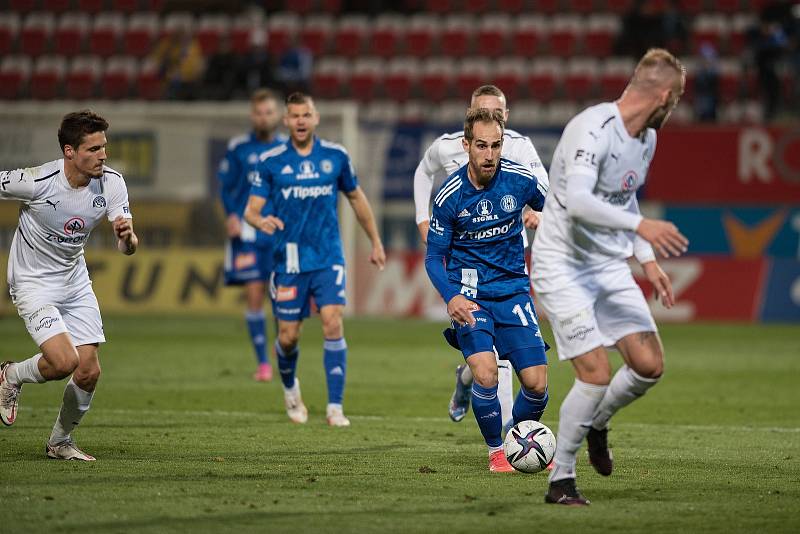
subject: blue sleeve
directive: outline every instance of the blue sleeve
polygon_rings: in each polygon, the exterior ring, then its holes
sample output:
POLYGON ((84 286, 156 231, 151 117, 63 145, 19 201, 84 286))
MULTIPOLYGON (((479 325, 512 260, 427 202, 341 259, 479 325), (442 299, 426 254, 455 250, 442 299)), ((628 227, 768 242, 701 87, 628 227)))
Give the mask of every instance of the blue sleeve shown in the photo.
POLYGON ((428 244, 425 262, 426 271, 432 283, 444 300, 446 304, 461 291, 453 284, 448 280, 446 269, 446 262, 450 255, 453 232, 453 223, 455 219, 452 215, 452 203, 446 203, 442 207, 434 203, 433 212, 430 222, 428 234, 428 244))
POLYGON ((343 158, 341 171, 338 180, 338 189, 345 193, 353 192, 358 186, 358 180, 350 158, 346 153, 343 153, 343 158))
POLYGON ((543 210, 545 200, 545 196, 538 184, 538 181, 535 177, 529 180, 527 191, 527 197, 526 204, 530 206, 534 210, 539 212, 543 210))
POLYGON ((219 166, 217 176, 220 183, 220 194, 222 202, 226 215, 237 213, 238 208, 231 190, 235 188, 240 178, 241 169, 235 154, 235 150, 228 150, 225 156, 219 166))
POLYGON ((262 161, 254 166, 255 175, 253 181, 250 191, 250 195, 258 196, 266 199, 270 199, 270 194, 272 183, 272 176, 266 161, 262 161))

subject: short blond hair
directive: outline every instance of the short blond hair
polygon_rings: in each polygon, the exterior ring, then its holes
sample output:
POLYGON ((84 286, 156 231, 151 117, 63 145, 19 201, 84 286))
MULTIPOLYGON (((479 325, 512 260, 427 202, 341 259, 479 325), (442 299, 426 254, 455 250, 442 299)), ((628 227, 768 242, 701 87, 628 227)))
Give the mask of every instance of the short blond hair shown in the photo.
POLYGON ((470 143, 474 138, 473 126, 477 122, 491 123, 494 122, 498 124, 503 131, 506 123, 502 112, 498 110, 491 110, 484 108, 470 108, 467 113, 464 124, 464 138, 470 143))
POLYGON ((274 91, 268 88, 261 88, 254 91, 251 96, 250 100, 252 104, 257 104, 267 100, 274 100, 276 103, 280 101, 278 94, 274 91))
POLYGON ((645 88, 652 87, 663 84, 668 75, 677 75, 682 78, 685 77, 686 70, 682 63, 671 53, 667 50, 662 48, 650 48, 640 60, 635 69, 630 85, 639 88, 645 88))

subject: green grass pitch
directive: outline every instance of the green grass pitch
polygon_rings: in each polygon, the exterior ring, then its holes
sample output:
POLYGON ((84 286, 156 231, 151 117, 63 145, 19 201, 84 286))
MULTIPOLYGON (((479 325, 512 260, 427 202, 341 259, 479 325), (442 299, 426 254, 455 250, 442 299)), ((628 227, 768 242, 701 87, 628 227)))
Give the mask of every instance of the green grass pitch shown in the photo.
MULTIPOLYGON (((345 322, 350 354, 345 408, 354 425, 349 429, 329 429, 324 422, 325 393, 319 322, 312 319, 305 326, 298 371, 311 420, 304 426, 291 425, 285 417, 280 383, 258 384, 249 379, 254 367, 242 320, 229 317, 106 317, 107 343, 100 352, 104 371, 92 409, 74 435, 79 445, 100 459, 92 464, 47 461, 42 451, 60 401, 63 383, 24 386, 16 426, 0 429, 0 532, 217 532, 221 531, 300 532, 487 532, 508 529, 527 532, 800 532, 800 329, 795 326, 711 325, 662 326, 668 366, 663 382, 613 420, 610 440, 617 461, 614 475, 605 479, 592 472, 582 449, 578 467, 579 485, 594 504, 582 510, 543 504, 547 475, 490 474, 485 449, 471 412, 461 424, 450 423, 445 412, 459 355, 443 343, 440 324, 417 321, 352 319, 345 322)), ((35 352, 19 318, 0 319, 1 356, 18 360, 35 352)), ((542 420, 556 431, 559 406, 572 381, 569 364, 559 362, 550 354, 551 403, 542 420)))

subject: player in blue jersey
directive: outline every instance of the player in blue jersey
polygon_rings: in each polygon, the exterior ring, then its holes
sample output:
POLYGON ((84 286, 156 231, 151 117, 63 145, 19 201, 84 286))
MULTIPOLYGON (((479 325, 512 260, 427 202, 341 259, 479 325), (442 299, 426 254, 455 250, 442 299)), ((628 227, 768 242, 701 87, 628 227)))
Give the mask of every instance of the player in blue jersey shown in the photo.
POLYGON ((465 122, 463 147, 468 153, 468 163, 449 176, 434 198, 428 236, 428 247, 425 265, 430 279, 445 301, 455 330, 451 343, 459 347, 474 376, 471 401, 477 422, 489 449, 489 469, 493 472, 513 471, 502 450, 502 424, 498 396, 498 367, 492 347, 496 347, 500 359, 509 360, 522 385, 513 405, 512 414, 515 423, 525 420, 539 420, 548 402, 546 346, 539 332, 537 319, 530 294, 521 233, 523 207, 527 205, 540 212, 545 200, 535 177, 528 168, 501 157, 505 121, 501 111, 475 107, 468 111, 465 122))
POLYGON ((337 209, 338 191, 346 196, 360 224, 373 244, 369 260, 382 270, 385 264, 385 254, 369 202, 360 187, 348 154, 342 146, 318 138, 313 134, 320 120, 311 96, 294 93, 287 98, 284 122, 290 133, 290 140, 262 154, 258 166, 258 180, 253 186, 245 213, 246 220, 255 227, 274 235, 274 272, 271 282, 273 309, 278 322, 278 338, 275 344, 288 416, 293 422, 305 423, 308 417, 295 373, 299 353, 298 344, 302 322, 309 315, 311 297, 319 309, 324 337, 324 363, 328 388, 327 422, 332 426, 349 426, 350 422, 343 414, 342 404, 345 380, 347 347, 343 332, 342 315, 345 302, 345 266, 339 230, 337 209), (262 217, 262 211, 269 202, 272 212, 262 217))
POLYGON ((243 221, 244 211, 248 200, 258 158, 261 153, 286 141, 286 137, 275 132, 281 119, 280 105, 276 94, 267 89, 259 89, 252 94, 250 117, 253 129, 250 133, 233 138, 229 143, 228 150, 219 167, 218 174, 222 202, 226 215, 225 285, 244 285, 247 303, 246 320, 250 338, 258 361, 258 367, 253 379, 260 381, 271 381, 272 369, 267 356, 267 331, 264 312, 264 305, 266 282, 272 270, 272 238, 243 221))

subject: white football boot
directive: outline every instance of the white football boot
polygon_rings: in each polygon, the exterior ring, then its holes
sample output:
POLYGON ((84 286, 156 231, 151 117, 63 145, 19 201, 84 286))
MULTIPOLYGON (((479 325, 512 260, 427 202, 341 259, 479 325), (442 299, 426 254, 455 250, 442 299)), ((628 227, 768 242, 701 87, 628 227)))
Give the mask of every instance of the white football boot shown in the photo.
POLYGON ((288 389, 284 387, 284 397, 287 415, 292 422, 302 424, 307 422, 308 418, 308 412, 302 400, 299 383, 299 379, 295 378, 294 386, 288 389))
POLYGON ((97 460, 92 456, 87 454, 80 450, 74 443, 71 438, 69 438, 57 444, 52 445, 48 442, 46 445, 46 453, 48 457, 52 459, 69 460, 92 461, 97 460))
POLYGON ((341 407, 336 405, 328 405, 326 412, 327 421, 330 426, 337 427, 347 427, 351 424, 348 418, 344 415, 341 407))
POLYGON ((19 395, 21 390, 21 386, 17 386, 10 384, 6 377, 8 370, 13 363, 11 362, 3 362, 0 366, 0 419, 4 425, 11 426, 15 421, 17 413, 19 395))

